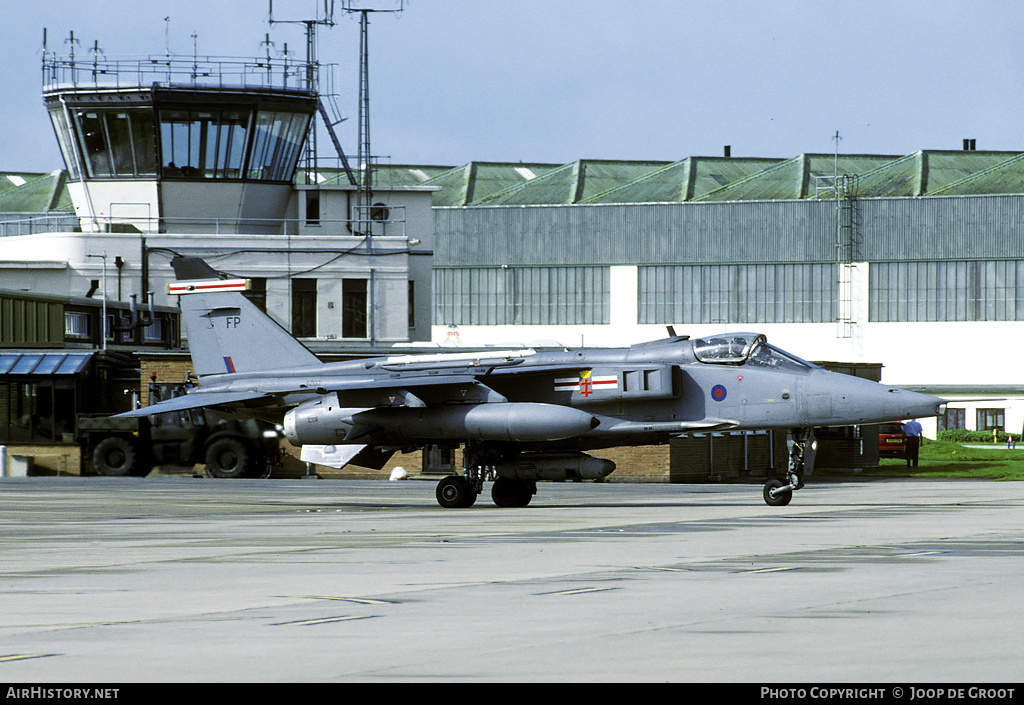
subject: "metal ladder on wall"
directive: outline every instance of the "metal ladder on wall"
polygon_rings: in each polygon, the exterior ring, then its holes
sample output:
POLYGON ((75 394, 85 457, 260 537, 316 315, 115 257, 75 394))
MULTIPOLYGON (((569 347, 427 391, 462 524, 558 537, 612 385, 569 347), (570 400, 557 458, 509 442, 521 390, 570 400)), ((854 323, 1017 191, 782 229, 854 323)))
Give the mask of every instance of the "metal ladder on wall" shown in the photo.
POLYGON ((835 242, 836 266, 838 279, 837 294, 838 309, 836 319, 837 330, 836 334, 838 338, 852 338, 854 320, 853 311, 853 278, 855 267, 853 262, 855 253, 855 186, 856 176, 844 174, 835 177, 834 190, 836 230, 835 242))
POLYGON ((820 200, 831 198, 834 203, 834 215, 835 229, 834 244, 837 286, 836 338, 852 338, 854 325, 853 304, 853 278, 855 269, 854 258, 856 251, 856 224, 855 211, 856 175, 838 174, 831 176, 817 176, 815 180, 815 197, 820 200))

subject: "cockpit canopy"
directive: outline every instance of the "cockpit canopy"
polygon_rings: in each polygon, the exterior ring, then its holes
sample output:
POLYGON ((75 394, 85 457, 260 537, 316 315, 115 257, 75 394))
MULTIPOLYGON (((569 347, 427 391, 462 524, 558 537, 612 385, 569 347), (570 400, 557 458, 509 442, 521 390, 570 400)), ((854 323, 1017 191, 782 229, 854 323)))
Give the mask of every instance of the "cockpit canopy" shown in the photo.
POLYGON ((746 364, 764 367, 799 369, 806 370, 815 366, 767 343, 766 337, 762 334, 752 333, 727 333, 706 338, 693 340, 693 352, 696 359, 704 363, 740 366, 746 364))
POLYGON ((703 362, 719 364, 744 364, 758 345, 766 344, 766 339, 763 334, 743 333, 734 333, 708 338, 696 339, 693 344, 693 351, 696 358, 703 362))

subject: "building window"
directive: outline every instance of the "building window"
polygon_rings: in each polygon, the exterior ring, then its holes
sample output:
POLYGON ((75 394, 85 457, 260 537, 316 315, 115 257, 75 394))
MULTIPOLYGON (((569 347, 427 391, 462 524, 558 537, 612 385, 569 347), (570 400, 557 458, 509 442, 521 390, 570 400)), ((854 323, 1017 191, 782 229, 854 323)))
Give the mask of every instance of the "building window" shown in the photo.
POLYGON ((85 167, 89 177, 156 176, 156 150, 152 111, 147 109, 115 110, 79 110, 74 115, 85 167))
POLYGON ((310 115, 288 112, 258 111, 255 123, 253 140, 248 175, 249 179, 287 181, 292 178, 299 151, 304 142, 310 115))
POLYGON ((250 286, 248 290, 242 292, 243 296, 251 302, 258 308, 265 313, 267 310, 266 301, 267 303, 267 279, 264 277, 254 277, 249 279, 250 286))
POLYGON ((74 181, 81 180, 81 173, 79 169, 79 162, 75 148, 68 119, 65 118, 66 113, 63 107, 50 111, 50 117, 56 133, 59 145, 67 170, 69 179, 74 181))
POLYGON ((63 441, 65 434, 73 434, 76 403, 74 380, 53 379, 44 381, 0 381, 0 442, 49 443, 63 441))
POLYGON ((65 336, 73 338, 88 338, 90 334, 90 317, 88 313, 82 312, 65 311, 65 336))
POLYGON ((201 178, 238 179, 243 176, 243 163, 252 111, 244 109, 207 110, 162 110, 160 114, 161 154, 162 177, 167 178, 201 178))
POLYGON ((1024 321, 1024 260, 954 260, 956 261, 888 262, 871 263, 869 270, 869 320, 879 322, 933 321, 1024 321))
POLYGON ((672 265, 640 266, 638 272, 639 301, 638 321, 642 324, 691 323, 791 323, 829 322, 836 319, 837 279, 835 265, 830 263, 808 263, 804 264, 699 265, 672 265))
POLYGON ((408 327, 411 328, 415 327, 415 281, 411 280, 408 283, 408 327))
POLYGON ((966 409, 960 408, 947 408, 944 415, 938 416, 938 430, 954 430, 966 428, 966 409))
POLYGON ((610 320, 610 267, 503 267, 499 268, 468 268, 434 269, 435 321, 448 325, 607 325, 610 320))
POLYGON ((306 214, 305 220, 306 225, 315 226, 320 225, 320 196, 319 191, 307 191, 305 200, 306 214))
POLYGON ((996 429, 1002 431, 1004 430, 1004 408, 978 408, 976 411, 976 430, 989 430, 996 429))
POLYGON ((143 342, 150 343, 155 343, 164 342, 164 333, 163 318, 155 317, 150 323, 142 328, 143 342))
POLYGON ((343 279, 342 288, 342 338, 359 338, 364 339, 368 337, 368 279, 343 279))
POLYGON ((297 337, 316 337, 317 299, 317 283, 315 279, 297 279, 292 279, 292 334, 297 337))

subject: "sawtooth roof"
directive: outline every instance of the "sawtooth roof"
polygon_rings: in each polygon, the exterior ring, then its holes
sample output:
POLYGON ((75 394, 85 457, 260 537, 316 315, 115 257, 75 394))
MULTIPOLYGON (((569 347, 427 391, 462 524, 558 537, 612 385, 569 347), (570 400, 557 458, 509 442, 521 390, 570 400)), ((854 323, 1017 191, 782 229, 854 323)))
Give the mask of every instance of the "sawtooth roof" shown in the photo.
MULTIPOLYGON (((862 155, 802 154, 788 159, 753 157, 689 157, 675 162, 650 161, 580 160, 566 164, 507 162, 470 162, 461 166, 381 164, 375 167, 374 183, 382 187, 440 187, 433 194, 434 206, 449 206, 638 203, 696 201, 700 202, 832 198, 834 174, 845 176, 849 195, 863 198, 1003 194, 1024 194, 1024 151, 921 150, 908 155, 862 155)), ((41 213, 53 210, 73 210, 63 171, 48 174, 9 172, 0 174, 0 213, 41 213)), ((319 184, 347 183, 348 177, 341 168, 319 169, 319 184)), ((296 175, 297 183, 305 183, 302 169, 296 175)))
POLYGON ((424 183, 426 185, 441 186, 441 191, 435 193, 433 201, 435 206, 463 206, 515 188, 533 180, 558 167, 558 164, 533 163, 486 162, 474 161, 459 167, 454 167, 424 183))
POLYGON ((981 193, 988 194, 1015 194, 1024 193, 1024 153, 1018 154, 987 169, 968 175, 961 179, 935 189, 930 195, 969 195, 981 193))
POLYGON ((55 210, 71 210, 73 207, 70 196, 66 188, 66 177, 64 171, 57 171, 47 174, 16 174, 8 173, 0 176, 0 212, 11 213, 43 213, 55 210))
MULTIPOLYGON (((378 164, 373 166, 373 183, 389 187, 404 187, 421 185, 433 178, 453 168, 449 166, 378 164)), ((320 185, 350 184, 348 175, 342 167, 321 167, 316 170, 317 177, 315 181, 320 185)), ((297 169, 294 182, 301 184, 312 183, 304 169, 297 169)))
POLYGON ((896 156, 874 155, 803 154, 770 166, 764 170, 710 192, 693 200, 702 201, 791 200, 813 197, 820 192, 820 185, 826 183, 831 186, 829 178, 839 174, 857 174, 874 169, 897 158, 896 156))
POLYGON ((552 169, 540 176, 505 190, 474 200, 472 205, 525 205, 578 203, 625 183, 631 182, 669 164, 669 162, 612 161, 608 160, 579 160, 552 169))
MULTIPOLYGON (((922 150, 894 160, 871 171, 858 175, 853 192, 857 197, 908 196, 937 195, 954 183, 970 182, 978 175, 1013 161, 1020 154, 1016 152, 922 150)), ((995 186, 997 182, 991 179, 987 181, 975 180, 973 186, 982 189, 971 193, 993 193, 985 186, 995 186)), ((961 195, 967 195, 969 189, 962 191, 961 195)))
POLYGON ((651 172, 633 181, 618 186, 585 199, 583 203, 612 203, 675 202, 692 200, 763 170, 783 160, 770 158, 688 157, 651 172))

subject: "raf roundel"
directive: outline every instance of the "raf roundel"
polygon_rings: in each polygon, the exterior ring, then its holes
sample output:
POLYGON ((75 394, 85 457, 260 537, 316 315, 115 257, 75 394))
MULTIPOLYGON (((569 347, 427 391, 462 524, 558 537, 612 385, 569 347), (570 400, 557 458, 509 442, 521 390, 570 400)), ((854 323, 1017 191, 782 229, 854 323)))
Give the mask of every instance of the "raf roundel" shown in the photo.
POLYGON ((711 394, 712 398, 716 401, 722 401, 726 398, 727 394, 727 390, 724 386, 719 384, 714 386, 711 390, 711 394))

